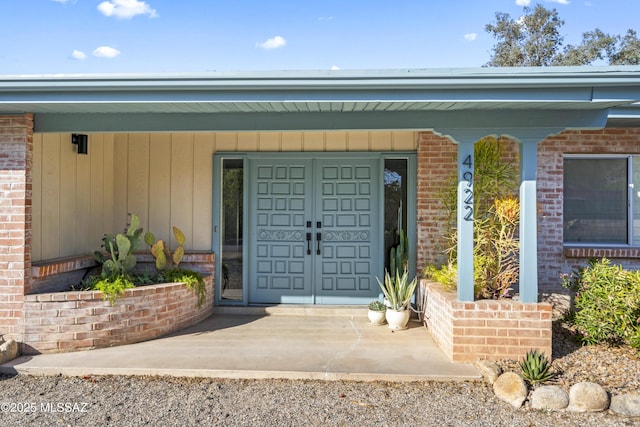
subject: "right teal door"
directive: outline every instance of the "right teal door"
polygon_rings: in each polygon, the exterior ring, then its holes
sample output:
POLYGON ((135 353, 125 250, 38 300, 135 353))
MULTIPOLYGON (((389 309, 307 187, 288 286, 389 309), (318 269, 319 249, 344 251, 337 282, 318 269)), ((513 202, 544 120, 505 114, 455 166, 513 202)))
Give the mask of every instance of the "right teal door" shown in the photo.
POLYGON ((380 216, 382 212, 380 197, 380 158, 348 158, 316 157, 280 159, 268 156, 249 160, 250 187, 249 244, 249 275, 248 298, 250 303, 360 304, 365 304, 380 294, 375 276, 382 277, 383 269, 380 216))

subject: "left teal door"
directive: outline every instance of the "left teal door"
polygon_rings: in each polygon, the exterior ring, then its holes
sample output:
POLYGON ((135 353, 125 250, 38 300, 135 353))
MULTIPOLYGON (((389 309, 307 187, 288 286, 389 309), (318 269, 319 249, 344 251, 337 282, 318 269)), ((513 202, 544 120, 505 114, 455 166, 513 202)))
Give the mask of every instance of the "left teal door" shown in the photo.
POLYGON ((378 296, 379 291, 375 277, 381 277, 380 236, 379 214, 382 210, 379 201, 379 158, 272 158, 266 157, 249 159, 249 276, 248 297, 249 303, 350 304, 363 304, 378 296))

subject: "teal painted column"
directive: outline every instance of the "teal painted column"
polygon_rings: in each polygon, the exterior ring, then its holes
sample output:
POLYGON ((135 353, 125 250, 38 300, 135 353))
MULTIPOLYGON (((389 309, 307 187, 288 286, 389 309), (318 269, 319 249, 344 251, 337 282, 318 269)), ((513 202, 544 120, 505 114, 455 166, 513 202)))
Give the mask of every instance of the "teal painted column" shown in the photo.
POLYGON ((538 270, 537 247, 537 210, 536 189, 537 155, 538 141, 520 141, 520 170, 521 174, 520 191, 520 253, 519 280, 521 301, 525 303, 538 303, 538 270))
POLYGON ((474 258, 473 254, 474 246, 474 222, 473 224, 474 214, 473 181, 475 162, 474 161, 474 142, 458 142, 458 180, 457 203, 457 216, 458 238, 457 246, 458 268, 458 274, 457 297, 458 301, 474 301, 474 258))

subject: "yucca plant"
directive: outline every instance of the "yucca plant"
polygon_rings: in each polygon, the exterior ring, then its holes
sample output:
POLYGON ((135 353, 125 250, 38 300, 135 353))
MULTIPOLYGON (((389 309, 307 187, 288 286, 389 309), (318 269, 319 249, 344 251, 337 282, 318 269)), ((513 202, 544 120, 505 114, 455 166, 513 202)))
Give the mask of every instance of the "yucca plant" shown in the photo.
POLYGON ((549 360, 543 352, 539 352, 536 350, 529 350, 526 354, 523 360, 519 363, 522 373, 523 378, 528 381, 531 385, 544 383, 552 378, 555 374, 551 369, 551 365, 549 360))
POLYGON ((384 284, 377 278, 376 278, 380 287, 392 310, 401 311, 407 309, 409 305, 417 284, 417 279, 415 278, 411 281, 409 281, 409 274, 406 267, 401 275, 399 271, 396 271, 394 276, 391 276, 385 268, 385 273, 384 284))

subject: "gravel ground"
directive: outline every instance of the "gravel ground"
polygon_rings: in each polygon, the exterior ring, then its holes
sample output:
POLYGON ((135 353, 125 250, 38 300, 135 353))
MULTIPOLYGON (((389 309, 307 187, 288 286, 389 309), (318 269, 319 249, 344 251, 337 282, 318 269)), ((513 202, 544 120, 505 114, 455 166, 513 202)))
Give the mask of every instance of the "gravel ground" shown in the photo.
MULTIPOLYGON (((151 377, 33 377, 20 375, 0 378, 0 426, 189 426, 193 425, 252 426, 366 426, 370 425, 445 426, 640 426, 640 420, 620 417, 608 412, 587 414, 537 411, 526 406, 517 410, 495 398, 489 385, 481 382, 372 383, 275 380, 228 380, 151 377)), ((557 321, 554 330, 554 367, 560 372, 555 382, 567 388, 573 383, 586 380, 600 383, 610 392, 616 394, 640 389, 640 361, 631 350, 602 347, 578 347, 570 336, 570 330, 557 321)), ((515 367, 516 361, 503 361, 503 367, 515 367)))

